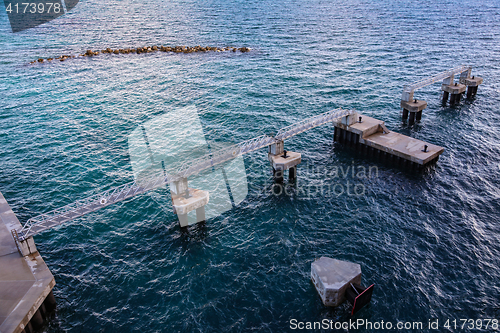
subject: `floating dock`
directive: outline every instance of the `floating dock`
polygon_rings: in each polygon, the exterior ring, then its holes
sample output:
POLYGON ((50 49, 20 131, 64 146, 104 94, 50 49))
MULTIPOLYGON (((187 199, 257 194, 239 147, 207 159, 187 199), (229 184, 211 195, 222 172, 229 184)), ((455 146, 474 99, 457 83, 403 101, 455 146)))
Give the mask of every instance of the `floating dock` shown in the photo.
POLYGON ((427 165, 437 162, 439 155, 443 153, 445 148, 394 132, 389 131, 385 126, 384 121, 379 120, 366 116, 362 116, 358 114, 356 120, 353 115, 342 118, 338 121, 334 122, 335 129, 334 136, 335 141, 350 147, 368 156, 381 159, 388 162, 393 165, 414 169, 419 169, 427 165))
POLYGON ((32 332, 41 328, 46 320, 55 309, 56 304, 52 291, 55 284, 54 278, 33 243, 29 243, 30 253, 25 256, 21 255, 11 232, 22 227, 14 213, 1 193, 0 194, 0 315, 0 332, 5 333, 32 332))

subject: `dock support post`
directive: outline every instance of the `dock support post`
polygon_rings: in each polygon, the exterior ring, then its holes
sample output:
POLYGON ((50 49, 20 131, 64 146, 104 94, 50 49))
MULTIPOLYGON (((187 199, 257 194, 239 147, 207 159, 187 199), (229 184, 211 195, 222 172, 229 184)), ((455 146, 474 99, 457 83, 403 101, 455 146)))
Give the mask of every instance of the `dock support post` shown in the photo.
POLYGON ((295 180, 296 176, 296 166, 294 166, 289 169, 289 181, 291 181, 295 180))
POLYGON ((277 183, 282 183, 283 181, 283 170, 273 168, 273 173, 274 181, 277 183))
POLYGON ((42 326, 43 327, 44 320, 42 315, 40 311, 40 309, 38 309, 35 313, 31 319, 31 322, 35 330, 39 330, 42 326))
POLYGON ((403 109, 402 120, 405 121, 408 119, 408 113, 409 113, 407 109, 403 109))
POLYGON ((25 325, 24 332, 27 333, 33 333, 34 331, 33 327, 32 326, 31 321, 26 324, 28 325, 25 325))
POLYGON ((196 209, 196 216, 197 222, 201 222, 206 220, 205 213, 205 206, 203 206, 196 209))
POLYGON ((52 289, 44 301, 45 306, 46 308, 49 312, 53 312, 56 308, 57 305, 56 300, 53 294, 53 293, 52 289))
POLYGON ((467 91, 467 98, 469 98, 469 99, 476 95, 477 93, 478 86, 468 86, 467 91))
POLYGON ((473 89, 475 87, 469 86, 467 88, 467 95, 466 95, 469 100, 472 97, 473 89))
POLYGON ((177 214, 179 221, 180 227, 187 227, 189 224, 188 219, 188 215, 186 214, 177 214))
POLYGON ((422 115, 422 111, 418 111, 416 114, 416 120, 418 123, 421 119, 422 115))
POLYGON ((460 95, 462 94, 451 94, 450 103, 451 105, 456 104, 460 102, 460 95))
POLYGON ((447 103, 449 96, 449 92, 444 91, 443 94, 443 98, 442 100, 443 104, 447 103))
POLYGON ((409 125, 410 125, 414 124, 415 120, 415 112, 410 112, 409 119, 409 125))

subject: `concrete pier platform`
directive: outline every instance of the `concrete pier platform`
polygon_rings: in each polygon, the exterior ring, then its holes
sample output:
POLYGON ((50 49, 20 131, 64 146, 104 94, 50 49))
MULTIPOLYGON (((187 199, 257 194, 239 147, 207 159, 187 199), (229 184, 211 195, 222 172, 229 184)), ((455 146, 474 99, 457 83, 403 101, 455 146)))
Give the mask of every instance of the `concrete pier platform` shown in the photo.
POLYGON ((427 106, 427 102, 422 100, 415 100, 409 102, 405 101, 402 100, 400 104, 402 108, 407 110, 410 112, 416 112, 424 110, 427 106))
POLYGON ((204 206, 208 203, 209 199, 209 192, 197 189, 189 188, 189 197, 186 198, 183 194, 181 195, 176 195, 172 197, 174 210, 178 214, 186 214, 196 209, 204 206))
POLYGON ((55 282, 54 278, 41 256, 37 251, 26 256, 21 255, 11 234, 11 230, 21 228, 21 225, 2 194, 0 193, 0 309, 0 332, 4 333, 31 332, 43 325, 44 318, 51 308, 55 309, 55 303, 52 292, 55 282))
POLYGON ((454 104, 459 103, 462 95, 465 91, 466 90, 466 86, 462 84, 456 83, 454 84, 442 84, 443 98, 443 103, 447 102, 449 95, 450 97, 450 104, 454 104))
POLYGON ((278 170, 286 170, 295 166, 301 163, 301 153, 288 151, 285 158, 284 154, 276 155, 269 154, 268 157, 270 162, 271 162, 273 169, 278 170))
POLYGON ((362 121, 352 123, 349 126, 339 121, 335 123, 335 141, 352 147, 369 156, 385 159, 395 165, 414 167, 421 167, 428 164, 436 162, 439 157, 443 152, 445 148, 394 132, 389 131, 385 126, 384 121, 379 120, 366 116, 362 116, 362 121))
POLYGON ((209 200, 209 192, 207 191, 190 188, 187 188, 188 195, 187 197, 185 192, 181 194, 172 194, 173 210, 177 214, 179 218, 179 222, 181 227, 185 227, 191 224, 200 222, 205 220, 205 210, 204 208, 207 204, 209 200), (197 214, 196 219, 194 223, 189 222, 187 214, 195 209, 197 214))
POLYGON ((415 119, 418 121, 420 121, 422 114, 422 110, 423 110, 427 107, 427 103, 426 101, 414 99, 415 100, 410 101, 410 102, 402 100, 400 104, 403 109, 402 120, 406 121, 409 115, 410 121, 410 125, 414 123, 415 119))
POLYGON ((476 87, 483 83, 483 78, 479 77, 474 77, 470 78, 467 78, 465 81, 465 85, 469 87, 471 86, 476 87))
POLYGON ((448 85, 442 84, 442 89, 444 92, 448 92, 450 94, 455 94, 464 93, 466 89, 466 86, 462 84, 454 83, 456 84, 448 85))

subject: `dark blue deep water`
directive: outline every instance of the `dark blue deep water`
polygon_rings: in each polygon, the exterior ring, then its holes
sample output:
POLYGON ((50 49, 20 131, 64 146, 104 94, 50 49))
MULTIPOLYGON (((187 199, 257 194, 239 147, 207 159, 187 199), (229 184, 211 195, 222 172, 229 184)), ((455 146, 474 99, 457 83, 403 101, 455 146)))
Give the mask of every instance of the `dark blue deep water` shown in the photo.
MULTIPOLYGON (((134 179, 126 139, 137 126, 174 108, 196 106, 207 138, 234 143, 274 131, 299 120, 342 106, 385 121, 389 129, 446 147, 437 165, 420 175, 374 162, 332 143, 333 126, 320 127, 286 141, 286 148, 303 153, 298 173, 299 184, 358 184, 365 192, 361 195, 317 193, 274 196, 271 192, 272 176, 265 149, 244 156, 249 186, 247 198, 235 208, 183 233, 171 209, 161 204, 162 191, 142 195, 91 214, 35 237, 36 244, 56 279, 57 316, 45 331, 51 332, 289 332, 291 321, 349 320, 348 307, 324 308, 309 278, 312 260, 324 255, 361 264, 364 284, 376 283, 372 304, 353 318, 376 322, 439 321, 439 332, 491 332, 492 328, 445 329, 447 319, 500 319, 500 129, 500 2, 491 0, 354 1, 236 0, 108 1, 82 0, 70 13, 36 28, 12 34, 5 12, 0 17, 0 189, 21 221, 134 179), (472 74, 485 78, 476 98, 453 107, 442 106, 439 83, 417 91, 416 97, 429 103, 420 123, 410 127, 401 123, 399 104, 403 85, 461 64, 473 65, 472 74), (29 61, 95 49, 136 47, 148 45, 201 45, 251 47, 251 53, 136 54, 108 55, 31 65, 29 61), (323 175, 329 170, 354 166, 379 169, 372 177, 323 175)), ((373 330, 340 329, 344 332, 373 330)))

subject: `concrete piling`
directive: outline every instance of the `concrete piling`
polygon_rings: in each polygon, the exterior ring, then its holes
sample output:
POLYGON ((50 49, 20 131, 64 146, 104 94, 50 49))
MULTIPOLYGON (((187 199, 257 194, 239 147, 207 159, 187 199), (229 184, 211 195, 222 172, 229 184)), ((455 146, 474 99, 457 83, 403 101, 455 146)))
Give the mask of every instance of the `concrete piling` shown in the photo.
POLYGON ((408 119, 409 111, 407 109, 403 109, 402 120, 405 121, 408 119))
POLYGON ((445 91, 443 93, 443 98, 442 100, 443 104, 447 103, 449 97, 449 93, 445 91))
POLYGON ((37 330, 41 329, 43 327, 44 321, 43 317, 40 311, 40 309, 38 309, 35 313, 31 319, 31 322, 34 329, 37 330))
POLYGON ((415 112, 410 112, 409 119, 409 123, 410 125, 414 124, 415 120, 415 112))
POLYGON ((203 206, 201 207, 196 209, 196 218, 198 222, 201 222, 206 220, 205 211, 205 206, 203 206))
POLYGON ((421 119, 422 115, 422 111, 418 111, 417 113, 416 111, 416 120, 418 123, 421 119))
POLYGON ((282 183, 284 178, 284 174, 283 170, 279 169, 274 169, 273 167, 273 176, 274 182, 278 183, 282 183))
POLYGON ((296 166, 289 168, 289 180, 293 181, 294 179, 295 181, 297 168, 296 166))

